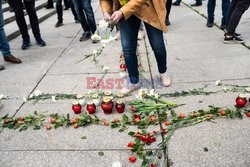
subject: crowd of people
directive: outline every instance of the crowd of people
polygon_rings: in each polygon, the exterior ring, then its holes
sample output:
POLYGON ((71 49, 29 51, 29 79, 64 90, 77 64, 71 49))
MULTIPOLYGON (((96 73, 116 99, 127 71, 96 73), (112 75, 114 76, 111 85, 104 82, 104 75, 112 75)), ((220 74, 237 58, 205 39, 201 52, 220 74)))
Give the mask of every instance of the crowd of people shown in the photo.
MULTIPOLYGON (((125 95, 140 87, 139 86, 139 75, 137 67, 137 58, 136 56, 137 40, 141 38, 143 31, 141 31, 143 22, 152 48, 155 55, 161 80, 164 86, 168 86, 171 84, 171 80, 167 73, 167 53, 163 38, 163 33, 167 30, 165 25, 170 25, 170 21, 169 17, 173 0, 162 1, 154 0, 149 1, 137 0, 100 0, 100 3, 104 18, 107 21, 111 21, 117 25, 121 39, 122 48, 125 58, 125 62, 127 66, 130 80, 130 87, 127 87, 122 90, 125 95)), ((29 17, 32 30, 36 43, 42 47, 46 46, 46 42, 42 39, 35 7, 35 0, 8 0, 9 5, 13 10, 15 14, 17 24, 21 33, 23 41, 21 47, 24 50, 28 49, 31 43, 27 25, 25 20, 24 7, 29 17)), ((220 29, 225 30, 224 43, 243 43, 244 41, 236 31, 236 29, 243 14, 249 7, 250 0, 228 0, 222 0, 222 19, 220 29)), ((71 8, 74 19, 76 23, 80 23, 83 31, 80 41, 85 41, 91 38, 91 36, 95 34, 97 29, 94 13, 91 4, 91 0, 64 0, 64 10, 71 8)), ((22 61, 11 54, 7 38, 3 28, 4 26, 4 22, 1 1, 0 20, 0 47, 5 61, 17 64, 22 61)), ((214 24, 214 20, 215 0, 208 0, 207 11, 208 12, 207 27, 212 27, 214 24)), ((62 0, 56 0, 57 22, 54 27, 63 26, 63 11, 62 0)), ((48 0, 46 8, 54 8, 53 0, 48 0)), ((198 0, 191 6, 198 6, 202 5, 202 0, 198 0)), ((179 6, 182 0, 177 0, 172 5, 179 6)), ((0 65, 0 70, 4 69, 4 67, 0 65)))

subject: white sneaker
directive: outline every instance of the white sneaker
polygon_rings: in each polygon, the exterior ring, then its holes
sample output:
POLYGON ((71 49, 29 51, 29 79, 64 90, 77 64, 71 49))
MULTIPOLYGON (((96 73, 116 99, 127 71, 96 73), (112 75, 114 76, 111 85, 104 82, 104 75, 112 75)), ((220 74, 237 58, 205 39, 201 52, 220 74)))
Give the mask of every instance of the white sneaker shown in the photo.
POLYGON ((171 85, 171 80, 169 76, 168 77, 167 72, 160 74, 160 77, 162 81, 163 86, 167 87, 171 85))
POLYGON ((138 40, 142 40, 145 36, 144 31, 143 30, 139 30, 138 35, 138 40))
POLYGON ((131 93, 140 88, 141 85, 138 83, 136 84, 129 84, 129 87, 128 85, 121 90, 121 92, 123 95, 127 95, 131 93))

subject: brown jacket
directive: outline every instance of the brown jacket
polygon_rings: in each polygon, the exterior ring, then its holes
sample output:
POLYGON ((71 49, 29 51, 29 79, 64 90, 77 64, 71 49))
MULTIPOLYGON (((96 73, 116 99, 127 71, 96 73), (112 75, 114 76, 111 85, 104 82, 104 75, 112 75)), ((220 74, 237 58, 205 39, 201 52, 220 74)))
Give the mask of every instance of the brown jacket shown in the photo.
POLYGON ((128 3, 122 7, 120 5, 119 0, 100 0, 100 4, 103 12, 107 12, 111 14, 112 14, 113 11, 121 10, 126 20, 127 19, 133 14, 137 17, 146 22, 154 27, 163 31, 166 32, 167 30, 165 22, 166 13, 166 9, 165 4, 166 6, 166 0, 128 0, 128 3))

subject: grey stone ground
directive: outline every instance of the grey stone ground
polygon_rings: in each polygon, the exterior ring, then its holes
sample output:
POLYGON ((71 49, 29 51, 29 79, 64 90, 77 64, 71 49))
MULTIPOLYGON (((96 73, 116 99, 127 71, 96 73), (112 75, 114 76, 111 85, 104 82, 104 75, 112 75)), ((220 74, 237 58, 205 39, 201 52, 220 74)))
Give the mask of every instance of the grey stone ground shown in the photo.
MULTIPOLYGON (((0 63, 7 68, 0 72, 0 93, 12 97, 2 101, 3 106, 0 110, 0 115, 26 115, 31 113, 35 110, 48 113, 71 113, 71 100, 65 100, 55 103, 49 100, 34 104, 30 102, 23 102, 22 97, 27 97, 37 89, 45 93, 86 93, 86 77, 96 77, 101 79, 102 75, 90 59, 75 65, 84 55, 90 53, 100 45, 98 44, 93 45, 90 40, 82 43, 78 41, 81 34, 80 24, 75 24, 71 12, 67 10, 64 14, 64 26, 56 29, 54 25, 56 21, 56 15, 43 22, 41 26, 41 32, 48 45, 44 49, 33 44, 29 50, 25 51, 20 50, 20 36, 10 42, 14 54, 23 60, 22 65, 13 65, 6 63, 1 59, 0 63)), ((156 91, 163 93, 202 87, 205 84, 209 84, 208 89, 215 90, 214 82, 219 79, 226 83, 242 85, 250 85, 250 76, 249 72, 250 62, 250 50, 246 47, 250 45, 250 12, 246 12, 238 28, 238 32, 242 33, 246 41, 246 45, 223 45, 223 31, 216 27, 209 29, 205 27, 206 21, 202 14, 206 15, 206 0, 202 7, 194 8, 196 12, 187 5, 194 2, 185 0, 181 7, 172 7, 171 20, 171 25, 168 32, 165 36, 168 53, 168 65, 169 73, 173 79, 173 86, 156 91)), ((73 166, 96 167, 110 167, 113 161, 120 160, 125 167, 139 166, 139 162, 132 164, 128 162, 129 152, 126 147, 127 143, 131 140, 126 133, 120 133, 116 130, 100 126, 89 126, 74 130, 61 128, 57 130, 46 131, 42 130, 38 131, 28 130, 24 132, 13 131, 5 129, 0 134, 0 166, 73 166), (97 155, 100 150, 106 154, 102 157, 97 155), (82 140, 80 136, 86 136, 87 140, 82 140)), ((215 167, 235 166, 245 167, 250 165, 250 141, 250 122, 246 118, 242 120, 219 120, 214 123, 205 123, 193 127, 185 128, 176 131, 169 144, 169 156, 175 167, 195 167, 204 166, 215 167), (208 148, 208 152, 203 151, 204 147, 208 148)), ((237 93, 220 94, 205 96, 184 97, 170 100, 187 104, 175 110, 179 112, 187 112, 207 107, 210 104, 223 107, 233 107, 237 93)), ((108 65, 110 69, 104 79, 113 78, 119 78, 119 63, 120 45, 119 41, 111 44, 105 50, 103 55, 98 59, 101 65, 108 65)), ((158 77, 155 60, 150 49, 150 59, 146 58, 144 41, 140 41, 140 46, 139 50, 142 55, 143 66, 146 72, 145 77, 150 80, 150 69, 154 78, 158 77)), ((102 17, 97 0, 92 2, 97 22, 102 17)), ((220 25, 221 2, 217 0, 216 17, 216 23, 220 25)), ((118 113, 105 117, 100 111, 97 115, 111 120, 114 116, 121 117, 118 113)), ((159 130, 159 126, 152 126, 149 128, 159 130)), ((148 149, 157 148, 155 144, 148 149)), ((150 45, 146 37, 146 46, 150 45)), ((120 91, 114 88, 114 92, 120 91)), ((161 142, 159 137, 157 143, 161 142)), ((135 129, 131 126, 130 130, 135 129)))

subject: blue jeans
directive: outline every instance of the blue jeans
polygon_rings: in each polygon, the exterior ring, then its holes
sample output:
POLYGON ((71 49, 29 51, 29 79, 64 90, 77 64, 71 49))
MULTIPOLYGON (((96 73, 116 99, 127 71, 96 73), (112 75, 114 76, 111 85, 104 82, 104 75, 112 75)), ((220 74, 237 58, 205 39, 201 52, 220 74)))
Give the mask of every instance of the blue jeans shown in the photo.
MULTIPOLYGON (((213 23, 214 21, 214 13, 216 4, 216 0, 208 0, 207 10, 208 14, 208 22, 213 23)), ((222 24, 226 24, 226 22, 227 12, 230 5, 230 0, 222 0, 222 24)))
POLYGON ((96 30, 96 24, 93 10, 91 4, 91 0, 72 0, 74 6, 78 17, 78 19, 80 22, 84 31, 86 32, 90 32, 94 33, 96 30), (86 14, 86 18, 85 16, 86 14))
POLYGON ((4 27, 3 13, 2 10, 2 1, 0 1, 0 48, 3 55, 5 57, 9 56, 11 54, 10 47, 8 43, 8 41, 3 27, 4 27))
MULTIPOLYGON (((135 16, 134 15, 129 18, 129 19, 125 21, 124 19, 120 21, 119 26, 120 26, 121 40, 122 47, 125 59, 125 62, 128 70, 130 81, 133 85, 139 82, 138 62, 137 59, 136 53, 137 47, 137 37, 141 22, 141 20, 135 16)), ((148 24, 144 22, 145 27, 146 29, 150 44, 154 52, 158 67, 159 73, 165 73, 167 69, 167 55, 163 37, 163 32, 160 30, 155 28, 148 24)))

